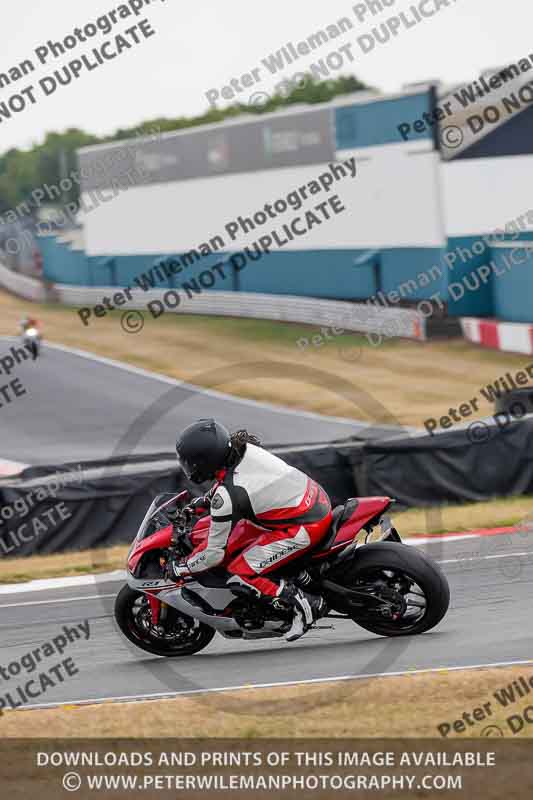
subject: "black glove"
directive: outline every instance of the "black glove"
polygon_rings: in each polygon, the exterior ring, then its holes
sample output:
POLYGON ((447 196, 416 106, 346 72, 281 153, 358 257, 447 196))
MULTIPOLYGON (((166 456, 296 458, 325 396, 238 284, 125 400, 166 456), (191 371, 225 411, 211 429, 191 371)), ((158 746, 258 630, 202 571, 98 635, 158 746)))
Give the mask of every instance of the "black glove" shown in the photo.
POLYGON ((189 512, 191 516, 198 516, 209 511, 210 509, 210 499, 205 496, 200 496, 191 501, 186 507, 183 511, 189 512))
POLYGON ((166 568, 168 578, 175 580, 180 580, 191 575, 186 563, 183 559, 176 556, 177 555, 172 555, 168 560, 166 568))

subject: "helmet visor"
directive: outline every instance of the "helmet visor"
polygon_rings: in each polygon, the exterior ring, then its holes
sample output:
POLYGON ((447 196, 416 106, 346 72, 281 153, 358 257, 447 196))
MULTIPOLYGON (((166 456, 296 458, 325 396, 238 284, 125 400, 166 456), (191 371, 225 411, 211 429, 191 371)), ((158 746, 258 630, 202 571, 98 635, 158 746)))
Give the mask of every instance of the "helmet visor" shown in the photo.
POLYGON ((203 482, 209 479, 209 476, 201 464, 193 463, 182 456, 178 452, 177 456, 178 464, 185 476, 188 480, 198 484, 203 482))
POLYGON ((185 475, 187 479, 191 480, 191 474, 193 470, 193 465, 186 459, 180 454, 178 450, 177 457, 178 465, 185 475))

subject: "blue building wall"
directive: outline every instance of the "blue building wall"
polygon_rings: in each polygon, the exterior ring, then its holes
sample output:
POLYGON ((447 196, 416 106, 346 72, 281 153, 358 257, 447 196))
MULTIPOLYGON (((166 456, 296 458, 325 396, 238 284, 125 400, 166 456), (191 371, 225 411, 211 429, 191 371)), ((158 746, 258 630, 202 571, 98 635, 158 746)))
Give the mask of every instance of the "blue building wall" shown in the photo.
MULTIPOLYGON (((226 278, 219 277, 210 289, 214 290, 285 294, 353 300, 371 297, 381 288, 384 292, 397 290, 399 285, 411 280, 404 299, 413 300, 424 299, 443 288, 442 281, 435 281, 427 286, 411 286, 419 274, 442 261, 443 251, 438 248, 391 248, 376 252, 375 258, 365 261, 368 250, 343 249, 327 250, 275 251, 255 262, 249 260, 245 267, 234 275, 235 271, 225 268, 226 278)), ((48 237, 42 247, 46 277, 53 282, 76 285, 101 286, 136 286, 135 279, 149 272, 159 260, 169 254, 160 254, 88 257, 48 237)), ((162 282, 153 271, 154 288, 167 287, 174 288, 192 284, 215 263, 224 261, 230 256, 226 252, 207 257, 162 282)))
POLYGON ((355 257, 365 251, 339 250, 325 251, 296 251, 274 252, 258 261, 249 263, 239 274, 240 291, 298 295, 316 297, 355 299, 369 297, 376 292, 375 270, 372 264, 359 266, 354 264, 355 257))
MULTIPOLYGON (((357 104, 336 109, 335 116, 336 142, 337 150, 401 143, 406 141, 399 132, 399 126, 405 123, 410 124, 422 117, 423 113, 431 111, 431 92, 425 91, 421 93, 383 101, 357 104)), ((422 132, 409 131, 409 142, 433 138, 433 129, 427 126, 422 132)))
MULTIPOLYGON (((472 245, 481 240, 479 236, 449 238, 447 250, 436 248, 393 248, 377 251, 365 261, 368 250, 284 251, 273 252, 256 262, 249 261, 244 269, 237 272, 226 267, 224 279, 218 278, 209 290, 254 292, 354 300, 373 297, 379 289, 384 293, 398 292, 404 300, 416 302, 437 294, 448 303, 448 313, 453 316, 495 317, 510 321, 533 322, 533 249, 520 248, 520 241, 533 241, 533 235, 523 235, 498 247, 486 246, 483 252, 472 254, 472 245), (478 269, 484 265, 491 267, 491 274, 485 282, 479 280, 478 269)), ((135 279, 148 272, 165 254, 131 256, 89 257, 82 251, 72 249, 52 236, 39 238, 46 278, 52 282, 81 286, 136 286, 135 279)), ((154 288, 189 288, 191 295, 200 283, 198 277, 216 263, 228 260, 227 252, 207 257, 161 283, 154 272, 154 288)))
POLYGON ((479 243, 476 248, 479 252, 473 253, 473 246, 482 241, 482 236, 460 237, 449 238, 447 252, 455 256, 453 263, 447 270, 448 294, 448 310, 452 316, 496 317, 503 320, 521 322, 533 322, 533 306, 529 300, 533 295, 533 249, 520 248, 520 242, 533 242, 533 234, 526 233, 512 238, 508 236, 497 246, 494 240, 486 242, 483 252, 479 243), (481 277, 478 270, 483 266, 490 268, 490 274, 486 280, 481 277))
POLYGON ((380 251, 382 292, 386 293, 395 291, 400 293, 404 300, 413 301, 427 299, 433 294, 444 291, 446 286, 446 269, 443 263, 444 249, 440 248, 391 248, 380 251))
POLYGON ((67 244, 58 241, 56 236, 47 236, 39 237, 38 242, 43 257, 45 277, 50 281, 56 283, 63 283, 82 286, 91 285, 89 266, 89 261, 84 251, 74 250, 67 244))
POLYGON ((474 253, 471 247, 476 246, 476 251, 482 248, 475 243, 483 241, 478 235, 469 237, 450 237, 448 241, 447 254, 450 262, 445 263, 446 290, 449 314, 453 316, 493 316, 494 307, 492 277, 489 277, 486 283, 479 282, 479 287, 474 291, 469 290, 469 286, 475 286, 477 282, 475 272, 481 265, 489 265, 492 251, 488 244, 484 244, 483 252, 474 253))
POLYGON ((492 276, 493 316, 503 320, 522 322, 533 322, 533 248, 524 249, 519 247, 519 242, 514 241, 505 247, 492 248, 492 258, 499 274, 492 276))

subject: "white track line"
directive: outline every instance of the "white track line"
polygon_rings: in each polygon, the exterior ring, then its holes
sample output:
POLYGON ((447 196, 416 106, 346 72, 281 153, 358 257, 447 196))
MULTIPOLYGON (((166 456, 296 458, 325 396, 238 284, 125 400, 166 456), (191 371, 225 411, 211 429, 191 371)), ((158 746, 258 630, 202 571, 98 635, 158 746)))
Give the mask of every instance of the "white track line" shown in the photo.
POLYGON ((461 563, 467 561, 487 560, 496 559, 501 559, 533 555, 533 551, 529 551, 525 552, 515 552, 507 554, 500 554, 481 556, 464 557, 459 559, 451 559, 438 561, 435 563, 442 564, 461 563))
POLYGON ((458 535, 454 534, 449 535, 421 537, 414 535, 411 537, 403 539, 402 542, 407 545, 415 546, 419 546, 427 544, 436 543, 461 541, 471 539, 481 538, 483 534, 469 533, 466 533, 458 535))
POLYGON ((171 699, 176 697, 202 694, 225 693, 235 691, 285 687, 326 683, 408 676, 422 674, 442 673, 527 665, 533 664, 533 660, 518 660, 514 661, 460 666, 441 667, 413 670, 355 675, 339 676, 257 684, 249 684, 161 693, 156 693, 134 696, 121 696, 97 698, 82 700, 71 700, 46 704, 25 705, 15 709, 4 709, 4 714, 8 711, 18 711, 57 708, 71 705, 80 706, 110 703, 129 703, 146 702, 163 699, 171 699))
MULTIPOLYGON (((36 591, 41 591, 91 585, 99 583, 125 581, 127 576, 125 570, 117 570, 109 573, 91 574, 67 578, 41 579, 24 583, 0 585, 0 595, 5 594, 30 593, 36 591)), ((483 538, 480 534, 466 534, 465 535, 453 536, 426 537, 420 538, 414 537, 405 539, 403 543, 410 546, 418 546, 443 542, 452 543, 459 541, 483 538)), ((533 555, 533 552, 526 553, 512 553, 505 555, 499 555, 466 557, 458 559, 443 560, 436 562, 442 564, 455 563, 465 561, 528 555, 533 555)))
POLYGON ((25 469, 30 465, 17 462, 11 461, 3 459, 0 462, 0 477, 4 478, 7 477, 15 477, 21 473, 25 469))
POLYGON ((100 599, 116 597, 116 593, 108 594, 89 596, 70 598, 35 601, 30 601, 19 603, 4 604, 0 605, 0 609, 19 607, 41 605, 70 603, 74 602, 100 600, 100 599))
POLYGON ((33 580, 25 583, 0 585, 0 595, 7 594, 26 593, 91 585, 113 581, 126 581, 126 570, 116 570, 108 573, 84 575, 81 576, 58 578, 33 580))

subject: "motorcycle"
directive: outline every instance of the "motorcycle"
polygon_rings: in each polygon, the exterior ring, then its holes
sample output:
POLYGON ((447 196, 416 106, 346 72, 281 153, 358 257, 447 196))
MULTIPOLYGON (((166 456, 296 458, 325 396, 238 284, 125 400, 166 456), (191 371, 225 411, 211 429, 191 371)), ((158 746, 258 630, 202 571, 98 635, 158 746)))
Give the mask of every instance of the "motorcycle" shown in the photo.
POLYGON ((41 335, 37 329, 33 327, 29 327, 22 333, 22 340, 25 347, 30 350, 31 353, 34 360, 39 356, 41 344, 41 335))
MULTIPOLYGON (((191 655, 205 649, 217 632, 227 639, 248 640, 283 637, 290 627, 293 610, 277 599, 258 599, 239 587, 227 588, 225 565, 265 531, 246 519, 238 522, 231 533, 224 562, 215 569, 178 580, 168 575, 169 558, 174 553, 184 559, 208 537, 210 518, 208 514, 196 519, 186 505, 190 495, 185 491, 177 495, 163 494, 156 497, 147 512, 129 551, 127 562, 127 584, 120 590, 115 603, 115 619, 124 636, 139 648, 159 656, 174 657, 191 655)), ((317 546, 280 568, 269 572, 269 577, 293 582, 307 592, 320 594, 325 598, 329 611, 326 618, 350 620, 368 631, 388 637, 420 634, 435 627, 446 614, 449 604, 449 585, 438 565, 417 549, 405 545, 386 513, 395 501, 387 497, 351 498, 333 510, 331 527, 317 546), (378 541, 368 541, 374 530, 379 525, 378 541)))

